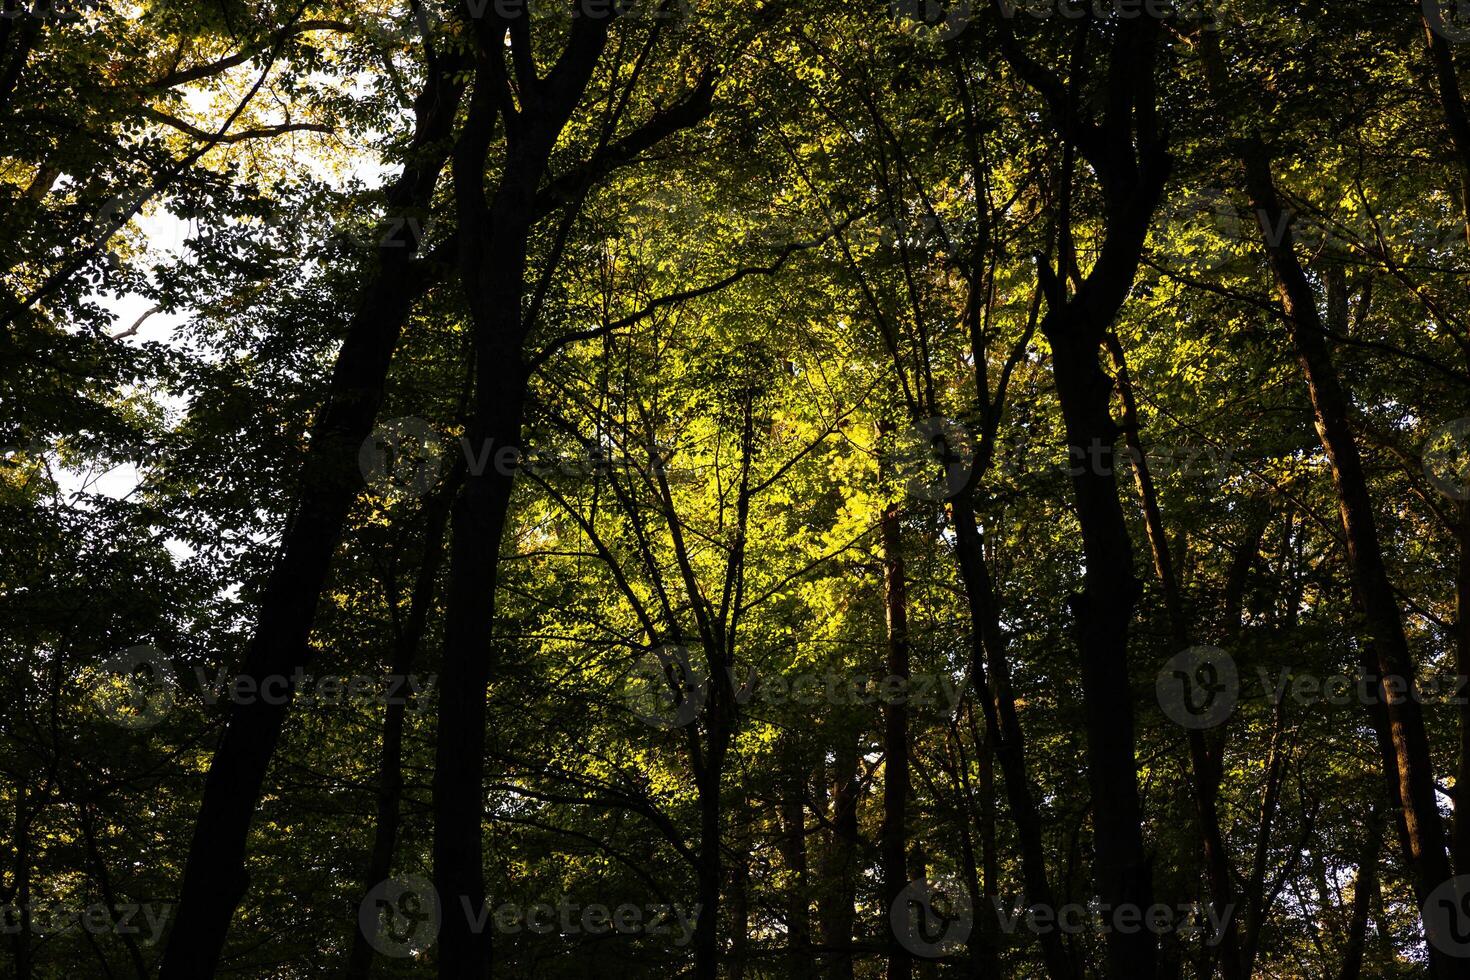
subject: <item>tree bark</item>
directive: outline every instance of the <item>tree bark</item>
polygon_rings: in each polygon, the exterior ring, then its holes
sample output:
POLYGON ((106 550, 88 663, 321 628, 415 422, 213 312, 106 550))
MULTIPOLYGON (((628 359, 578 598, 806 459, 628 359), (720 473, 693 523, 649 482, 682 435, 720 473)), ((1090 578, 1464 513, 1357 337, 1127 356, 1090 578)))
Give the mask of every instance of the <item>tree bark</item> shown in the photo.
MULTIPOLYGON (((412 668, 422 641, 443 556, 443 538, 451 501, 461 474, 457 466, 456 473, 426 501, 424 512, 424 549, 411 597, 408 619, 394 641, 389 667, 391 676, 404 678, 412 668)), ((390 875, 401 817, 400 804, 403 788, 402 765, 402 745, 407 705, 404 699, 390 699, 386 705, 380 758, 375 831, 368 867, 364 880, 364 895, 390 875)), ((348 980, 366 980, 372 970, 373 950, 365 934, 359 928, 354 934, 347 972, 348 980)))
MULTIPOLYGON (((1214 908, 1219 919, 1227 923, 1224 936, 1220 937, 1222 977, 1226 980, 1244 980, 1237 922, 1232 910, 1235 901, 1234 874, 1219 820, 1217 805, 1219 782, 1217 773, 1224 760, 1210 750, 1203 731, 1194 727, 1187 732, 1196 812, 1214 908)), ((1176 574, 1156 490, 1142 443, 1138 413, 1125 353, 1115 332, 1109 331, 1106 341, 1115 368, 1116 382, 1123 408, 1123 431, 1133 464, 1134 474, 1155 572, 1161 587, 1176 651, 1191 647, 1191 632, 1180 583, 1176 574)))
POLYGON ((858 732, 843 733, 833 750, 831 828, 828 832, 823 864, 823 884, 819 906, 822 941, 829 964, 823 975, 835 980, 854 980, 853 932, 857 878, 858 809, 858 732))
MULTIPOLYGON (((1420 901, 1451 876, 1443 824, 1438 811, 1431 755, 1420 702, 1415 689, 1415 673, 1397 600, 1390 584, 1365 473, 1350 415, 1350 401, 1334 367, 1315 293, 1297 257, 1290 219, 1276 192, 1268 148, 1258 135, 1249 135, 1237 141, 1247 193, 1260 222, 1283 313, 1313 407, 1315 425, 1330 466, 1355 592, 1364 612, 1381 678, 1402 693, 1388 699, 1387 712, 1405 826, 1410 843, 1415 890, 1420 901)), ((1210 88, 1218 104, 1228 104, 1229 81, 1214 33, 1202 33, 1201 48, 1210 88)), ((1451 966, 1430 944, 1432 975, 1448 977, 1451 966)))
MULTIPOLYGON (((884 782, 881 867, 883 878, 884 913, 893 909, 909 880, 907 865, 907 838, 905 821, 910 785, 907 705, 901 698, 884 706, 884 782)), ((896 505, 889 505, 882 514, 881 525, 885 614, 887 638, 887 668, 889 676, 907 679, 910 675, 908 632, 907 587, 899 511, 896 505)), ((886 977, 890 980, 909 980, 912 974, 912 955, 895 934, 891 936, 886 977)))
MULTIPOLYGON (((337 359, 324 407, 313 429, 295 506, 265 592, 241 673, 259 685, 269 678, 286 678, 289 704, 289 677, 309 660, 307 642, 317 605, 347 513, 363 482, 357 455, 377 416, 392 355, 420 284, 410 263, 420 243, 415 235, 406 233, 385 239, 378 252, 379 267, 370 280, 337 359)), ((258 700, 231 705, 229 718, 211 763, 181 885, 177 914, 160 969, 163 980, 189 980, 214 974, 231 919, 248 885, 244 862, 248 831, 289 705, 258 700)), ((442 62, 431 75, 416 103, 412 159, 388 192, 388 218, 424 214, 448 152, 448 139, 462 91, 453 66, 442 62)))

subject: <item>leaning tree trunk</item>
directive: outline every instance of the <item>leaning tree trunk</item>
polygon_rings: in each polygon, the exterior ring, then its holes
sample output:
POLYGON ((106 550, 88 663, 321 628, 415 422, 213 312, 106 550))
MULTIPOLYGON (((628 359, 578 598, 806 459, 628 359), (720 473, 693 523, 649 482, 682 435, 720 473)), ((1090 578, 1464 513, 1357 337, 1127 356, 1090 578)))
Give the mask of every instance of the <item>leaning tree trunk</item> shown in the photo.
MULTIPOLYGON (((1224 980, 1244 980, 1238 927, 1233 912, 1235 900, 1234 874, 1219 820, 1217 804, 1219 781, 1215 773, 1224 761, 1211 752, 1202 729, 1190 728, 1187 734, 1196 812, 1214 909, 1226 924, 1224 936, 1218 938, 1221 949, 1221 972, 1224 980)), ((1156 576, 1160 584, 1176 650, 1183 650, 1191 646, 1191 631, 1183 597, 1166 534, 1156 488, 1141 439, 1140 421, 1125 353, 1115 332, 1109 331, 1106 341, 1115 369, 1117 387, 1124 412, 1123 431, 1130 454, 1156 576)))
MULTIPOLYGON (((261 604, 240 676, 253 679, 256 691, 267 677, 288 679, 309 660, 308 639, 319 598, 350 507, 363 483, 358 456, 377 416, 391 359, 403 326, 423 282, 410 263, 420 243, 405 221, 396 221, 378 249, 378 267, 370 279, 337 358, 324 406, 313 428, 295 504, 261 604)), ((258 700, 233 705, 210 766, 179 893, 178 911, 160 969, 163 980, 194 980, 214 973, 233 914, 249 883, 243 866, 248 832, 289 705, 258 700)), ((448 153, 447 143, 462 91, 455 63, 438 62, 416 104, 412 159, 388 192, 388 218, 395 219, 425 214, 448 153)))
MULTIPOLYGON (((1269 150, 1259 136, 1249 135, 1237 141, 1248 196, 1262 227, 1264 243, 1276 282, 1281 307, 1312 404, 1316 428, 1330 466, 1356 596, 1362 607, 1382 680, 1403 693, 1388 700, 1387 711, 1404 819, 1412 855, 1412 875, 1419 902, 1451 876, 1444 829, 1438 809, 1430 748, 1415 682, 1415 672, 1398 604, 1389 580, 1365 472, 1351 418, 1349 399, 1333 363, 1315 293, 1296 255, 1289 214, 1276 193, 1269 150)), ((1220 105, 1228 97, 1229 81, 1214 33, 1204 32, 1201 47, 1211 89, 1220 105)), ((1430 943, 1431 968, 1434 976, 1450 976, 1452 964, 1430 943)))

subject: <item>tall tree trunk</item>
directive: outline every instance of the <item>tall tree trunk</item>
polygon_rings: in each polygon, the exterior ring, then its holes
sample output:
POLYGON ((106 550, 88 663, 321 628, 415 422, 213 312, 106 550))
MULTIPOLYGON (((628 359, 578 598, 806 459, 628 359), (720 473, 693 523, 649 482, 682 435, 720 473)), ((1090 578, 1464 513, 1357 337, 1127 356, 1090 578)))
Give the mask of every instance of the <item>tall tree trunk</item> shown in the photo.
MULTIPOLYGON (((512 19, 498 10, 474 23, 479 50, 471 109, 454 151, 453 172, 459 228, 459 269, 473 331, 475 362, 474 409, 467 429, 474 452, 492 457, 504 449, 520 447, 528 372, 524 347, 531 325, 524 316, 530 233, 537 218, 536 195, 546 176, 551 151, 578 105, 607 42, 611 13, 574 19, 564 48, 545 78, 538 77, 529 35, 512 29, 512 19), (487 158, 499 122, 505 135, 504 166, 488 205, 485 188, 487 158), (508 37, 517 79, 512 86, 504 53, 508 37)), ((445 910, 440 937, 438 972, 443 980, 467 980, 490 975, 491 945, 489 930, 478 927, 485 915, 483 856, 484 770, 488 688, 494 660, 495 588, 501 543, 513 488, 514 468, 503 465, 473 466, 454 508, 434 778, 434 883, 445 910)))
POLYGON ((1470 874, 1470 501, 1459 501, 1455 508, 1459 523, 1456 536, 1459 558, 1455 582, 1456 608, 1455 639, 1458 704, 1457 709, 1459 745, 1456 775, 1452 831, 1452 847, 1453 867, 1458 874, 1470 874))
POLYGON ((1362 852, 1354 882, 1354 893, 1347 939, 1337 980, 1360 980, 1367 936, 1367 926, 1373 901, 1378 889, 1378 863, 1383 839, 1384 817, 1382 811, 1377 808, 1370 820, 1368 836, 1362 852))
POLYGON ((832 980, 854 980, 853 932, 857 878, 858 808, 858 732, 842 733, 833 751, 831 824, 824 855, 820 906, 822 942, 829 965, 822 974, 832 980))
MULTIPOLYGON (((881 867, 885 913, 893 909, 909 880, 907 865, 907 838, 905 818, 910 786, 907 705, 902 698, 884 706, 884 748, 885 752, 881 867)), ((885 509, 881 519, 885 616, 887 629, 887 668, 889 676, 907 679, 910 675, 908 629, 907 588, 899 511, 895 504, 885 509)), ((909 980, 912 973, 912 955, 894 934, 890 939, 887 972, 887 980, 909 980)))
POLYGON ((699 980, 717 980, 720 960, 719 925, 721 906, 721 878, 722 870, 720 821, 721 769, 711 764, 705 771, 696 775, 700 813, 700 825, 697 876, 698 909, 694 941, 696 962, 694 976, 699 980))
MULTIPOLYGON (((1224 980, 1243 980, 1241 951, 1237 923, 1233 913, 1235 893, 1231 863, 1219 820, 1217 805, 1219 779, 1216 774, 1224 760, 1210 750, 1202 729, 1192 728, 1187 731, 1196 814, 1211 890, 1212 902, 1220 921, 1226 922, 1225 934, 1219 938, 1221 949, 1221 970, 1224 980)), ((1163 594, 1175 651, 1187 649, 1192 643, 1188 616, 1165 530, 1156 489, 1141 439, 1140 422, 1125 353, 1115 332, 1108 331, 1106 342, 1114 364, 1117 387, 1123 407, 1123 433, 1133 461, 1133 468, 1155 571, 1163 594)))
POLYGON ((781 847, 782 859, 789 877, 786 915, 787 921, 788 967, 791 977, 808 978, 815 974, 811 943, 805 814, 806 781, 808 773, 803 761, 799 743, 794 742, 786 747, 786 777, 781 792, 781 847))
POLYGON ((731 893, 731 953, 728 968, 730 980, 744 980, 749 956, 750 893, 751 884, 750 856, 754 843, 751 831, 751 818, 749 800, 741 799, 735 804, 734 821, 735 825, 734 844, 737 855, 732 873, 731 893))
MULTIPOLYGON (((386 239, 378 250, 378 268, 370 279, 337 358, 324 407, 314 425, 295 505, 263 598, 240 675, 253 679, 257 691, 266 678, 289 678, 310 659, 307 644, 319 597, 349 508, 363 483, 358 456, 376 418, 394 348, 422 281, 410 265, 420 241, 405 230, 386 239)), ((228 721, 210 766, 161 971, 162 980, 194 980, 214 973, 233 914, 248 886, 244 862, 248 832, 288 707, 260 699, 231 705, 228 721)), ((388 218, 425 214, 448 152, 447 142, 462 92, 455 63, 438 62, 416 103, 412 157, 388 192, 388 218)))
MULTIPOLYGON (((432 605, 436 581, 442 563, 444 530, 462 469, 457 462, 455 474, 431 495, 424 508, 424 549, 412 592, 407 620, 395 637, 389 666, 391 676, 406 678, 417 656, 432 605)), ((364 895, 390 875, 401 817, 400 803, 403 788, 402 765, 402 744, 407 706, 406 699, 396 698, 386 703, 380 759, 375 830, 368 868, 364 880, 364 895)), ((347 972, 348 980, 365 980, 371 972, 373 949, 364 932, 359 928, 354 934, 347 972)), ((392 594, 389 601, 396 602, 398 597, 392 594)))
MULTIPOLYGON (((1017 827, 1023 883, 1027 901, 1041 907, 1056 908, 1046 868, 1042 821, 1032 790, 1027 767, 1025 742, 1011 687, 1007 646, 1000 620, 999 603, 984 555, 984 542, 976 523, 972 502, 963 495, 952 504, 957 556, 970 615, 972 680, 986 723, 986 738, 1000 764, 1011 815, 1017 827)), ((1050 980, 1070 980, 1078 972, 1065 948, 1059 930, 1048 930, 1037 935, 1050 980)))
MULTIPOLYGON (((1110 909, 1149 907, 1152 903, 1152 873, 1143 847, 1142 812, 1138 791, 1127 636, 1140 586, 1133 567, 1133 553, 1112 464, 1118 430, 1110 414, 1112 383, 1098 362, 1104 336, 1132 291, 1149 228, 1171 166, 1157 112, 1158 18, 1137 17, 1119 23, 1113 33, 1106 67, 1094 72, 1104 79, 1102 122, 1078 119, 1077 91, 1023 53, 1006 23, 1001 30, 1002 50, 1013 69, 1042 94, 1065 142, 1062 190, 1056 218, 1060 234, 1057 271, 1042 257, 1037 264, 1039 284, 1048 304, 1040 329, 1051 345, 1053 370, 1072 465, 1072 482, 1085 568, 1082 591, 1070 597, 1073 636, 1080 656, 1094 837, 1094 874, 1099 900, 1110 909), (1096 175, 1103 199, 1104 226, 1101 249, 1084 278, 1072 253, 1070 230, 1074 153, 1080 153, 1096 175)), ((1113 929, 1107 936, 1107 976, 1119 979, 1154 976, 1158 938, 1147 929, 1129 933, 1113 929)))
MULTIPOLYGON (((1410 843, 1415 890, 1421 904, 1431 891, 1451 877, 1443 824, 1438 810, 1431 755, 1415 681, 1415 673, 1396 597, 1388 577, 1366 477, 1350 415, 1350 403, 1333 363, 1315 293, 1296 255, 1289 215, 1277 196, 1268 149, 1259 137, 1251 134, 1237 141, 1248 195, 1263 229, 1263 240, 1276 281, 1280 304, 1313 407, 1316 428, 1330 465, 1355 591, 1364 612, 1382 678, 1403 694, 1390 699, 1387 708, 1404 819, 1410 843)), ((1229 81, 1214 32, 1204 31, 1200 45, 1211 90, 1220 106, 1229 104, 1229 81)), ((1430 943, 1431 964, 1435 976, 1450 976, 1451 966, 1430 943)))

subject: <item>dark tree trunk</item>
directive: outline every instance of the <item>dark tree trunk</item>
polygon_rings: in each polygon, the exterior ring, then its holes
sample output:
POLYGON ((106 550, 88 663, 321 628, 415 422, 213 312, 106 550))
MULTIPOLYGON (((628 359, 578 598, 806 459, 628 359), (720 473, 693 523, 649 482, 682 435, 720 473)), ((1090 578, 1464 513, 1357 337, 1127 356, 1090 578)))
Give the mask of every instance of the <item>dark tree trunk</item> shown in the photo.
POLYGON ((823 864, 821 900, 819 907, 822 929, 822 942, 829 965, 822 975, 835 980, 854 980, 853 934, 857 877, 858 813, 858 733, 843 734, 833 750, 831 828, 828 834, 823 864))
MULTIPOLYGON (((1027 902, 1044 907, 1056 907, 1046 868, 1042 820, 1033 795, 1027 768, 1025 742, 1011 689, 1006 642, 1000 621, 999 603, 984 555, 984 545, 969 498, 961 497, 952 504, 958 561, 970 614, 972 679, 986 724, 986 738, 1000 764, 1010 810, 1017 829, 1022 874, 1027 902)), ((1059 930, 1050 930, 1037 936, 1050 980, 1069 980, 1078 973, 1063 944, 1059 930)))
MULTIPOLYGON (((907 838, 905 820, 910 784, 907 704, 901 698, 884 706, 884 781, 881 859, 884 904, 882 912, 892 910, 909 881, 907 865, 907 838)), ((908 633, 907 589, 899 512, 895 505, 884 510, 881 522, 885 615, 887 627, 887 670, 889 676, 907 679, 910 675, 908 633)), ((890 938, 887 971, 887 980, 908 980, 912 972, 912 955, 894 934, 890 938)))
POLYGON ((1336 980, 1360 980, 1366 943, 1368 922, 1374 898, 1378 890, 1378 862, 1383 839, 1384 819, 1382 812, 1375 812, 1370 820, 1368 837, 1363 850, 1354 882, 1354 894, 1347 939, 1344 948, 1342 965, 1336 980))
MULTIPOLYGON (((1315 293, 1297 257, 1289 217, 1276 192, 1268 149, 1259 137, 1251 135, 1237 141, 1248 195, 1260 222, 1283 313, 1313 407, 1317 432, 1330 464, 1356 597, 1361 604, 1377 660, 1378 675, 1404 694, 1390 699, 1387 709, 1401 803, 1412 856, 1412 874, 1419 902, 1451 876, 1444 825, 1438 811, 1431 755, 1411 657, 1397 601, 1389 581, 1364 468, 1350 414, 1350 403, 1333 363, 1315 293)), ((1229 81, 1215 36, 1206 31, 1202 45, 1207 73, 1217 102, 1228 104, 1229 81)), ((1430 945, 1431 964, 1434 976, 1450 976, 1452 966, 1430 945)))
MULTIPOLYGON (((424 509, 424 551, 411 595, 409 615, 395 639, 389 667, 391 675, 404 679, 413 667, 425 630, 443 555, 443 537, 450 507, 460 474, 457 469, 455 476, 432 494, 424 509)), ((406 700, 392 699, 386 704, 381 750, 374 838, 364 884, 364 895, 390 875, 401 817, 400 803, 403 789, 402 764, 402 744, 407 706, 406 700)), ((373 949, 362 929, 357 929, 354 934, 347 972, 348 980, 365 980, 371 972, 373 949)))
MULTIPOLYGON (((1006 24, 1000 39, 1011 66, 1043 96, 1067 145, 1057 220, 1060 233, 1056 272, 1042 256, 1036 268, 1048 309, 1040 325, 1053 350, 1053 372, 1064 421, 1085 569, 1082 590, 1070 599, 1073 634, 1080 657, 1094 836, 1094 875, 1099 900, 1110 908, 1146 908, 1152 904, 1152 873, 1145 854, 1135 758, 1132 695, 1127 651, 1129 630, 1139 587, 1113 465, 1117 428, 1109 412, 1112 383, 1098 361, 1104 337, 1133 288, 1148 230, 1171 166, 1157 115, 1156 69, 1160 27, 1156 18, 1138 17, 1116 26, 1105 67, 1101 123, 1077 118, 1076 91, 1022 52, 1006 24), (1103 198, 1104 229, 1101 250, 1084 278, 1071 251, 1071 184, 1075 167, 1073 153, 1080 153, 1096 174, 1103 198)), ((1107 975, 1118 980, 1154 976, 1158 937, 1142 928, 1132 934, 1113 929, 1107 936, 1107 975)))
MULTIPOLYGON (((1217 802, 1223 745, 1212 751, 1202 730, 1194 728, 1187 731, 1196 812, 1214 909, 1220 920, 1227 922, 1224 935, 1220 937, 1221 971, 1224 980, 1243 980, 1241 952, 1237 922, 1232 912, 1235 900, 1234 874, 1218 817, 1217 802)), ((1176 574, 1156 490, 1141 439, 1140 422, 1124 350, 1115 332, 1109 332, 1106 341, 1114 364, 1117 386, 1124 412, 1123 429, 1132 463, 1154 567, 1164 598, 1176 652, 1191 646, 1191 629, 1179 580, 1176 574)))
POLYGON ((807 772, 797 743, 787 746, 787 770, 781 798, 781 849, 783 862, 790 877, 786 914, 787 922, 788 968, 792 977, 808 978, 815 974, 811 938, 808 881, 805 805, 807 772))
MULTIPOLYGON (((259 683, 269 677, 288 678, 310 658, 307 643, 317 605, 347 513, 363 482, 358 456, 378 414, 391 357, 422 280, 410 264, 420 242, 404 230, 380 245, 377 271, 373 274, 339 353, 324 406, 313 429, 296 502, 265 592, 241 673, 259 683)), ((248 886, 244 865, 247 836, 288 707, 259 700, 231 706, 228 721, 210 765, 161 972, 162 980, 191 980, 214 973, 234 911, 248 886)), ((452 65, 440 64, 415 105, 414 157, 388 192, 388 217, 423 215, 448 153, 447 142, 462 90, 452 65)))

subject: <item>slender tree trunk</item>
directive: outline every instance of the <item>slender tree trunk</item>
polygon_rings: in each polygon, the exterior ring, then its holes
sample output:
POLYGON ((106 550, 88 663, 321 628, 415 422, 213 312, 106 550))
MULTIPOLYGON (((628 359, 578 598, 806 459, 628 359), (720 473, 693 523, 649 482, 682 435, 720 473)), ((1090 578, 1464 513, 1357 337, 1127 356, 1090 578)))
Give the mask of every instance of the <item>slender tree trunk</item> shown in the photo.
POLYGON ((788 968, 792 977, 807 978, 816 974, 812 953, 807 865, 807 848, 805 818, 805 802, 807 771, 802 761, 799 743, 787 745, 787 771, 781 799, 781 849, 783 861, 790 879, 787 897, 787 950, 788 968))
POLYGON ((750 869, 750 854, 754 844, 751 831, 750 801, 742 799, 736 803, 734 816, 736 857, 732 875, 731 914, 731 952, 728 968, 730 980, 744 980, 749 954, 750 897, 751 878, 750 869))
MULTIPOLYGON (((443 556, 443 537, 450 507, 460 474, 457 466, 455 475, 429 498, 424 509, 424 549, 411 597, 408 617, 400 633, 395 637, 390 667, 392 677, 405 678, 411 669, 422 641, 443 556)), ((403 699, 391 699, 386 703, 380 760, 375 833, 364 883, 364 895, 390 875, 401 817, 400 802, 402 795, 402 744, 407 706, 403 699)), ((347 972, 348 980, 366 980, 372 969, 373 949, 362 929, 358 929, 354 934, 347 972)))
POLYGON ((825 854, 821 908, 822 940, 830 964, 823 974, 833 980, 854 980, 853 932, 857 878, 858 809, 858 733, 842 734, 833 752, 831 827, 825 854))
MULTIPOLYGON (((1403 694, 1390 699, 1387 708, 1405 824, 1413 858, 1412 866, 1416 893, 1421 903, 1432 890, 1451 877, 1443 823, 1439 815, 1430 749, 1415 683, 1415 673, 1396 597, 1389 580, 1364 469, 1350 415, 1350 403, 1333 364, 1315 294, 1296 255, 1289 215, 1276 193, 1268 149, 1258 136, 1238 140, 1248 195, 1260 221, 1283 312, 1312 403, 1318 435, 1329 461, 1346 543, 1349 566, 1378 660, 1378 674, 1403 694)), ((1229 84, 1215 34, 1205 31, 1201 43, 1207 74, 1217 103, 1227 104, 1229 84)), ((1434 976, 1450 976, 1451 966, 1431 944, 1430 955, 1434 976)))
POLYGON ((17 914, 16 930, 13 935, 12 942, 17 980, 31 980, 33 973, 31 938, 32 932, 31 900, 32 856, 31 814, 27 807, 28 790, 24 783, 17 788, 13 875, 15 883, 14 891, 17 914))
MULTIPOLYGON (((1228 923, 1220 940, 1223 980, 1243 980, 1241 951, 1237 923, 1232 911, 1235 900, 1234 875, 1218 816, 1217 803, 1219 780, 1216 773, 1223 761, 1209 749, 1203 730, 1190 728, 1187 733, 1197 818, 1214 907, 1220 920, 1228 923)), ((1141 439, 1140 422, 1125 353, 1115 332, 1109 331, 1106 341, 1115 368, 1116 380, 1124 411, 1123 433, 1133 461, 1133 468, 1155 571, 1163 594, 1176 650, 1184 650, 1192 644, 1188 616, 1166 533, 1156 490, 1141 439)))
MULTIPOLYGON (((347 513, 363 482, 358 456, 377 416, 393 351, 421 283, 410 264, 420 242, 407 232, 388 238, 378 251, 379 266, 366 288, 337 359, 324 408, 314 426, 296 502, 262 602, 241 674, 259 684, 268 678, 288 678, 310 658, 307 643, 317 605, 347 513)), ((231 705, 228 721, 211 763, 181 885, 177 914, 163 959, 161 980, 194 980, 214 973, 232 916, 248 885, 244 862, 248 832, 288 707, 258 699, 231 705)), ((462 89, 453 65, 442 63, 431 75, 415 106, 414 154, 388 194, 389 218, 424 214, 448 152, 448 140, 462 89)))
POLYGON ((699 865, 696 870, 699 906, 694 940, 696 960, 695 973, 696 980, 717 980, 720 960, 719 932, 722 862, 720 852, 721 839, 720 828, 721 817, 720 796, 721 787, 720 768, 711 763, 708 769, 697 777, 700 810, 699 865))
POLYGON ((1455 638, 1456 642, 1457 704, 1459 746, 1456 774, 1452 834, 1453 868, 1460 874, 1470 874, 1470 502, 1460 501, 1456 507, 1459 524, 1456 537, 1459 555, 1455 584, 1456 604, 1455 638))
POLYGON ((1267 893, 1267 874, 1273 828, 1278 809, 1284 764, 1283 740, 1285 736, 1284 701, 1278 701, 1275 707, 1271 742, 1266 761, 1266 773, 1255 833, 1255 845, 1250 873, 1243 896, 1245 920, 1242 939, 1240 972, 1245 977, 1252 975, 1260 938, 1269 910, 1270 897, 1267 893))
MULTIPOLYGON (((884 749, 885 753, 881 866, 885 914, 894 907, 909 880, 907 865, 907 838, 905 820, 910 784, 907 704, 901 699, 884 706, 884 749)), ((907 679, 910 675, 908 632, 907 587, 898 507, 893 504, 884 511, 881 521, 883 559, 885 616, 887 627, 887 668, 889 676, 907 679)), ((890 980, 908 980, 912 972, 912 955, 896 936, 891 936, 886 977, 890 980)))
POLYGON ((1341 968, 1336 980, 1358 980, 1361 975, 1367 935, 1367 926, 1374 897, 1378 888, 1378 862, 1383 840, 1384 820, 1383 813, 1376 808, 1370 822, 1368 835, 1354 881, 1354 893, 1347 939, 1344 949, 1341 968))
MULTIPOLYGON (((986 742, 991 744, 1002 770, 1009 808, 1017 829, 1025 897, 1030 904, 1052 908, 1057 907, 1046 869, 1042 822, 1033 794, 1027 768, 1025 743, 1010 684, 1009 657, 999 615, 999 603, 984 555, 984 545, 969 498, 963 496, 952 503, 958 561, 970 614, 972 680, 986 723, 986 742)), ((1050 980, 1068 980, 1078 974, 1057 930, 1049 930, 1037 936, 1050 980)))

